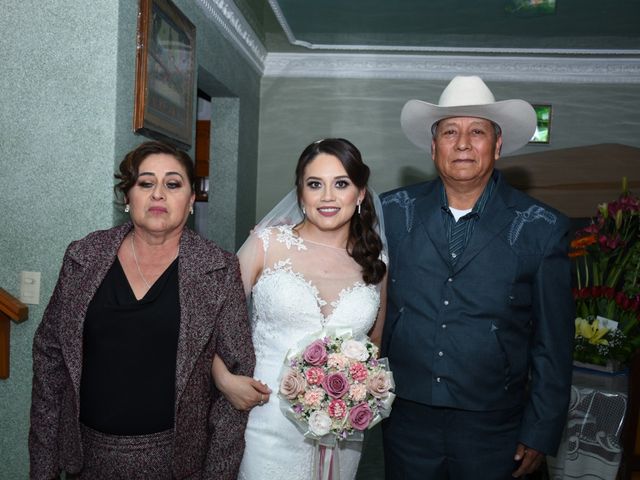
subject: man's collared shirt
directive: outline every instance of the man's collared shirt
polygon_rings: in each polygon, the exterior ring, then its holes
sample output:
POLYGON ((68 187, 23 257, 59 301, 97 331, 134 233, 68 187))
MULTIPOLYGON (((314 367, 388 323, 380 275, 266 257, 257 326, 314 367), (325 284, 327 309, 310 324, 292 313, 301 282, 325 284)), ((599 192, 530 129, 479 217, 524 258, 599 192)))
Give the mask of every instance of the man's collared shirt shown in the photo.
POLYGON ((444 183, 441 183, 441 208, 445 225, 445 231, 447 232, 450 258, 451 265, 454 266, 468 244, 474 229, 476 221, 481 215, 495 187, 497 180, 497 174, 495 169, 490 179, 480 197, 475 204, 472 211, 461 217, 456 221, 449 207, 444 183))

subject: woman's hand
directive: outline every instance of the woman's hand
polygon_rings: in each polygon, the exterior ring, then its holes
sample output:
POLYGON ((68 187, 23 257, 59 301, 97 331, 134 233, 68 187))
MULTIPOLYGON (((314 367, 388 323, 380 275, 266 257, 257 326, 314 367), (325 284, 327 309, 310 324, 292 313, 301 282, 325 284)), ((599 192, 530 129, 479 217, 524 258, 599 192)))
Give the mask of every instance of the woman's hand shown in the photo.
POLYGON ((267 385, 256 379, 244 376, 234 375, 229 373, 225 378, 222 385, 218 386, 219 389, 235 409, 246 411, 256 406, 260 406, 269 401, 271 390, 267 385))
POLYGON ((245 376, 235 375, 229 372, 226 366, 220 357, 215 355, 212 365, 212 375, 217 388, 232 405, 236 409, 246 411, 258 405, 262 405, 268 401, 270 397, 271 390, 267 385, 256 379, 245 376))

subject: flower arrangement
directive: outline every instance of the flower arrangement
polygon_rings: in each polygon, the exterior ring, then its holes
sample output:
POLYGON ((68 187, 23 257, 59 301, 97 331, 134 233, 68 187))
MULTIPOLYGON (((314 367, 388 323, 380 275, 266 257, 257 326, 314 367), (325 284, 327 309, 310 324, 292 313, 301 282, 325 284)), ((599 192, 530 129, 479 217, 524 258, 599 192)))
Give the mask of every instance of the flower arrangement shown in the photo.
POLYGON ((640 346, 640 281, 640 199, 629 192, 625 177, 622 183, 622 193, 616 201, 599 205, 597 215, 589 226, 576 232, 576 237, 571 243, 570 257, 576 261, 576 286, 574 293, 577 314, 574 353, 574 360, 603 366, 610 362, 625 365, 640 346))
POLYGON ((394 397, 391 391, 394 387, 393 378, 385 359, 377 359, 378 348, 367 339, 357 340, 348 330, 336 333, 323 332, 314 338, 303 340, 301 348, 290 351, 285 360, 279 388, 279 393, 286 415, 293 420, 306 437, 321 441, 324 445, 333 445, 340 440, 362 440, 364 430, 373 426, 389 414, 394 397))

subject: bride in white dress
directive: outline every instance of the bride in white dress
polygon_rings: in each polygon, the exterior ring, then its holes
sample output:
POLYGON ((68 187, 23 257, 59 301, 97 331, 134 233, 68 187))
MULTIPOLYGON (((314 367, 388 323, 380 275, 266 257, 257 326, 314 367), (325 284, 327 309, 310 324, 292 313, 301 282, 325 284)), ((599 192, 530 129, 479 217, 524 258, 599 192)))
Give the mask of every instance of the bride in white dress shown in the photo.
MULTIPOLYGON (((277 394, 278 380, 286 353, 303 338, 326 327, 348 327, 357 335, 369 334, 374 342, 379 342, 384 314, 384 284, 386 267, 383 261, 383 241, 378 233, 381 229, 374 207, 374 197, 366 190, 369 171, 355 146, 343 139, 327 139, 310 144, 301 155, 296 171, 296 192, 291 192, 257 227, 238 253, 246 293, 251 296, 253 341, 256 355, 255 379, 230 375, 219 357, 214 360, 213 373, 217 386, 238 409, 256 407, 251 410, 245 436, 246 446, 238 478, 242 480, 270 479, 311 480, 314 446, 280 410, 280 400, 276 394, 269 395, 268 384, 277 394)), ((340 480, 354 480, 359 462, 362 442, 341 441, 339 456, 340 480)))

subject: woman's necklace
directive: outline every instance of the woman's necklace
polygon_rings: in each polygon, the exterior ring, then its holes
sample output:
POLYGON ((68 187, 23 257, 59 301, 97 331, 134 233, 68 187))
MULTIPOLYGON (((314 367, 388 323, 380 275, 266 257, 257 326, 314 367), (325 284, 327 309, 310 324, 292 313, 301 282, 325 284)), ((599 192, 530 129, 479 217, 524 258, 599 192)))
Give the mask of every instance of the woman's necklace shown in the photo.
MULTIPOLYGON (((136 264, 137 270, 141 278, 147 287, 147 289, 151 289, 151 286, 144 276, 141 270, 138 259, 136 254, 134 236, 135 238, 135 233, 133 230, 130 239, 131 237, 131 246, 135 264, 136 264)), ((179 252, 179 248, 178 246, 178 250, 173 260, 178 257, 179 252)))

